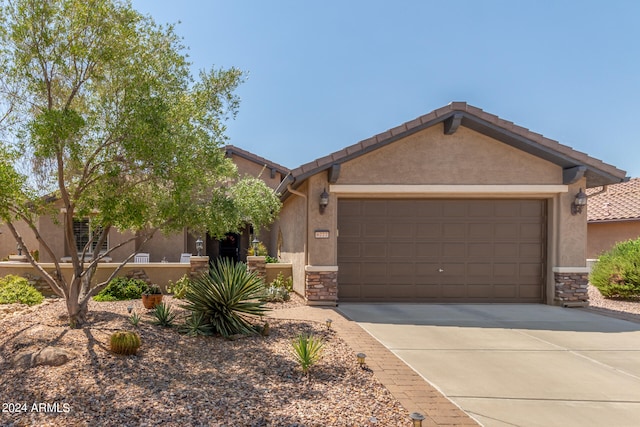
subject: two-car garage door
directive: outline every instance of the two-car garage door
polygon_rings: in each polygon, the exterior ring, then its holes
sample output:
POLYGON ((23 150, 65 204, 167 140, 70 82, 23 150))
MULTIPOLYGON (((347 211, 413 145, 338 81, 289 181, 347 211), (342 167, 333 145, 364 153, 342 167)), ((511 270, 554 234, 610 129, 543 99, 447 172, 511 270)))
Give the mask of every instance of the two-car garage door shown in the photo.
POLYGON ((493 302, 540 303, 544 297, 546 217, 546 202, 542 200, 497 200, 471 199, 467 200, 411 199, 340 199, 338 205, 338 298, 340 302, 357 301, 493 302))

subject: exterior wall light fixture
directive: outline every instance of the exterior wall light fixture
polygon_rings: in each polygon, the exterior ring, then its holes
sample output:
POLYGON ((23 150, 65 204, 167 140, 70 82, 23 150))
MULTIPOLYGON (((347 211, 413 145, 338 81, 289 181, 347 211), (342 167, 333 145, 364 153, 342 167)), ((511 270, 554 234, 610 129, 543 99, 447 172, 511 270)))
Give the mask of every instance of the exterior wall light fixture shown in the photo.
POLYGON ((325 210, 329 202, 329 195, 326 191, 326 187, 321 194, 319 203, 320 213, 324 213, 325 210))
POLYGON ((579 191, 576 195, 575 199, 572 203, 571 207, 571 211, 572 215, 574 215, 581 214, 583 209, 587 204, 587 195, 583 191, 581 187, 579 191))
POLYGON ((203 242, 203 241, 200 237, 196 240, 195 245, 197 253, 197 256, 201 256, 201 253, 204 247, 203 242))

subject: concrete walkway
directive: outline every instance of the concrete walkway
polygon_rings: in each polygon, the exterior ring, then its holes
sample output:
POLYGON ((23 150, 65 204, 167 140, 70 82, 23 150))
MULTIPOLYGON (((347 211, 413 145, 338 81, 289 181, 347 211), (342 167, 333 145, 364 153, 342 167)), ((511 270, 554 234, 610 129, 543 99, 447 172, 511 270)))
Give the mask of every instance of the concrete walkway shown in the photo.
MULTIPOLYGON (((640 426, 640 324, 603 316, 583 310, 537 305, 341 304, 338 310, 357 323, 401 359, 428 381, 480 423, 488 427, 525 426, 563 427, 640 426)), ((429 415, 436 424, 467 422, 455 407, 428 404, 437 393, 433 391, 426 395, 412 394, 407 405, 429 415)), ((393 379, 386 377, 386 363, 393 363, 391 358, 383 356, 379 359, 382 381, 386 384, 393 379)), ((406 385, 388 383, 404 405, 403 392, 411 388, 406 385)))
POLYGON ((268 315, 281 319, 308 320, 324 323, 327 318, 333 319, 332 326, 343 340, 353 349, 354 353, 363 352, 367 355, 366 363, 373 371, 376 376, 409 413, 416 412, 423 414, 426 418, 423 422, 423 426, 478 426, 476 422, 425 380, 416 372, 354 321, 349 320, 334 308, 302 306, 294 308, 273 311, 268 315))

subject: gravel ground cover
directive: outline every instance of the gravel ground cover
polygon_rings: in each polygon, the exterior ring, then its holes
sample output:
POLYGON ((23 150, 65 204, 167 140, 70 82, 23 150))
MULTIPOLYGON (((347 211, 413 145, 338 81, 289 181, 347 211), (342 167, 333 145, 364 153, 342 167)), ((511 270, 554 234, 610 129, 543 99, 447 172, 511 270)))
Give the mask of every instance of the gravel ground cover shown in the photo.
MULTIPOLYGON (((138 299, 133 304, 142 317, 142 323, 135 329, 128 321, 127 302, 90 303, 90 327, 70 331, 67 327, 64 302, 58 301, 12 315, 6 315, 0 322, 0 402, 3 406, 0 421, 1 426, 336 426, 374 425, 393 426, 407 426, 408 413, 370 371, 360 369, 352 351, 335 332, 318 323, 269 319, 270 335, 226 340, 220 337, 191 337, 151 324, 151 317, 138 299), (291 342, 299 333, 312 333, 325 339, 323 357, 306 378, 291 353, 291 342), (60 367, 39 366, 19 369, 12 362, 16 355, 36 351, 48 346, 60 347, 74 352, 76 357, 60 367), (109 334, 120 329, 135 330, 141 335, 142 345, 136 356, 117 356, 108 350, 109 334)), ((276 309, 302 303, 296 297, 292 302, 270 305, 276 309)), ((180 301, 164 298, 173 307, 178 307, 180 301)))
MULTIPOLYGON (((15 307, 0 311, 0 415, 0 426, 339 426, 407 426, 408 414, 370 371, 360 369, 351 350, 336 333, 317 323, 269 319, 271 335, 240 338, 232 341, 217 337, 193 338, 150 324, 151 317, 138 300, 133 304, 144 320, 137 329, 129 324, 127 309, 131 302, 90 303, 90 327, 76 330, 68 330, 64 303, 56 300, 33 308, 15 307), (323 358, 311 371, 309 378, 305 378, 291 353, 291 342, 299 333, 312 333, 325 339, 323 358), (61 366, 15 367, 12 361, 18 355, 39 350, 49 345, 73 351, 75 358, 61 366), (109 334, 120 329, 137 330, 143 343, 137 356, 116 356, 108 350, 109 334)), ((640 301, 605 300, 594 287, 589 287, 590 310, 640 322, 640 301)), ((274 310, 303 304, 295 296, 290 303, 270 304, 274 310)), ((165 301, 177 309, 179 302, 165 296, 165 301)))

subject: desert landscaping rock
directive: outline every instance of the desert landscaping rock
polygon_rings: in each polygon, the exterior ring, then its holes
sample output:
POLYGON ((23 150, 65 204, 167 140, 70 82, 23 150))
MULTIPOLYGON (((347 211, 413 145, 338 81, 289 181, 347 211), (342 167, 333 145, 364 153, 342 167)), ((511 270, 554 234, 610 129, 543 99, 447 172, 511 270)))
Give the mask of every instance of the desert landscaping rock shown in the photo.
MULTIPOLYGON (((75 356, 60 366, 17 367, 6 363, 1 366, 0 394, 6 402, 25 402, 30 409, 33 403, 49 404, 49 411, 0 413, 0 425, 31 426, 155 425, 172 426, 348 426, 365 425, 372 416, 377 417, 377 425, 406 426, 409 414, 371 372, 360 369, 350 347, 333 331, 328 331, 324 324, 269 318, 270 336, 257 335, 233 341, 217 337, 192 338, 151 324, 152 317, 138 299, 134 303, 135 310, 143 316, 138 329, 128 323, 127 302, 90 303, 89 328, 70 330, 67 326, 64 302, 60 300, 29 313, 6 318, 0 322, 0 357, 10 361, 18 354, 34 354, 50 346, 73 352, 75 356), (325 339, 323 358, 311 370, 308 378, 302 374, 291 353, 291 342, 299 333, 312 333, 325 339), (118 356, 109 351, 109 334, 120 329, 137 330, 143 342, 137 356, 118 356)), ((302 304, 298 298, 271 307, 290 307, 302 304)), ((166 301, 177 310, 181 302, 165 296, 166 301)))
MULTIPOLYGON (((359 368, 353 351, 335 332, 324 325, 310 322, 269 318, 270 335, 266 337, 258 335, 233 341, 217 337, 190 338, 172 330, 151 325, 151 316, 138 299, 134 304, 135 309, 144 318, 138 329, 129 324, 127 309, 131 302, 90 303, 90 328, 68 330, 63 300, 37 306, 33 311, 0 320, 0 394, 5 402, 22 402, 30 409, 34 403, 45 404, 43 411, 0 413, 0 426, 91 426, 95 425, 152 426, 237 426, 408 426, 409 414, 376 378, 373 372, 359 368), (312 333, 325 339, 325 350, 319 363, 312 368, 309 379, 302 375, 291 354, 291 342, 299 333, 312 333), (75 357, 59 367, 37 366, 28 369, 7 364, 18 354, 33 354, 47 347, 56 347, 73 352, 75 357), (141 336, 142 345, 137 356, 117 356, 108 351, 109 334, 120 329, 136 330, 141 336)), ((604 300, 594 288, 589 288, 593 309, 608 314, 622 314, 640 322, 640 302, 604 300)), ((301 305, 300 298, 294 297, 291 302, 269 305, 275 308, 301 305)), ((181 302, 165 297, 167 302, 177 309, 181 302)))

